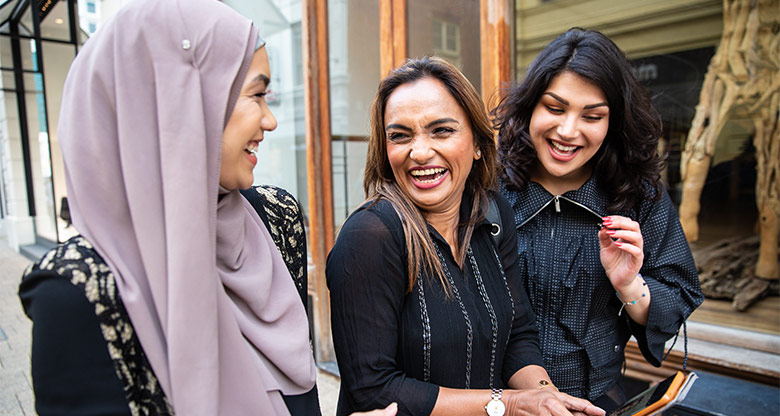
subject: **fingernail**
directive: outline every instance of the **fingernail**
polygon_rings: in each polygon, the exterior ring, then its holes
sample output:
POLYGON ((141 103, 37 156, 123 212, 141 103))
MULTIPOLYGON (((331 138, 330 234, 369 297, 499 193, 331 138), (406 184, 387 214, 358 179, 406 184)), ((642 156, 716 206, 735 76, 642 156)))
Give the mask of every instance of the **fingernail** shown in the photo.
POLYGON ((623 246, 622 245, 622 243, 618 241, 614 241, 615 244, 619 247, 623 246))
POLYGON ((612 236, 617 232, 614 230, 607 230, 606 233, 611 236, 612 236))

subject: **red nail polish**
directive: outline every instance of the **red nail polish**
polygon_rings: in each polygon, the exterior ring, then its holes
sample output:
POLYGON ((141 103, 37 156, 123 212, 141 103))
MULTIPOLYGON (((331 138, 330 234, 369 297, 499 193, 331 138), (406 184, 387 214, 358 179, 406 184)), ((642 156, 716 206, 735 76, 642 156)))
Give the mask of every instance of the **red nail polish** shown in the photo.
POLYGON ((607 234, 611 236, 615 234, 616 231, 614 230, 607 230, 607 232, 606 230, 607 234))
POLYGON ((619 247, 623 246, 622 245, 622 243, 618 241, 614 241, 614 245, 615 244, 619 247))

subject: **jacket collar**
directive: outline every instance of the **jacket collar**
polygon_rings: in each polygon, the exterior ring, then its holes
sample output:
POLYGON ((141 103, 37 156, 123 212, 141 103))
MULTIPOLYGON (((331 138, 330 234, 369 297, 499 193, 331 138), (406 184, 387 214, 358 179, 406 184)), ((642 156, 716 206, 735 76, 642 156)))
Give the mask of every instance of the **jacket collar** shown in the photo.
MULTIPOLYGON (((539 183, 531 181, 528 185, 518 192, 507 190, 504 182, 500 183, 500 189, 507 198, 513 209, 515 223, 520 227, 542 210, 554 205, 556 196, 544 189, 539 183)), ((606 208, 608 202, 606 196, 600 189, 597 178, 593 175, 578 189, 566 192, 558 196, 583 206, 583 209, 592 211, 599 216, 609 215, 606 208)))

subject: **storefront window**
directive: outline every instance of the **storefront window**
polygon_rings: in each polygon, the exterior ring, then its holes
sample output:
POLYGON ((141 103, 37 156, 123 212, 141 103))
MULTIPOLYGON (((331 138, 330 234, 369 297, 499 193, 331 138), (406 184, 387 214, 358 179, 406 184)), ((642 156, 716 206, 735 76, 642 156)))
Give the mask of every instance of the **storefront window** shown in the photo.
POLYGON ((49 129, 48 133, 50 146, 52 169, 53 174, 52 185, 54 212, 57 219, 57 228, 59 240, 63 242, 77 233, 74 227, 70 225, 69 214, 66 199, 67 193, 61 153, 56 127, 59 121, 59 110, 61 106, 62 94, 67 71, 75 56, 75 49, 72 45, 43 41, 42 45, 44 60, 45 89, 46 93, 45 107, 48 114, 49 129))
MULTIPOLYGON (((32 181, 34 190, 35 212, 35 230, 38 238, 42 238, 50 242, 58 242, 56 226, 51 159, 49 143, 49 136, 48 121, 46 112, 42 74, 38 73, 26 73, 24 78, 27 125, 32 167, 32 181)), ((31 41, 21 42, 25 50, 31 51, 32 65, 35 71, 38 71, 35 43, 31 41)))
POLYGON ((4 36, 1 55, 3 71, 3 115, 2 119, 3 167, 10 166, 10 170, 3 170, 3 191, 11 217, 12 243, 19 246, 50 245, 60 240, 56 216, 58 196, 55 187, 55 180, 64 176, 55 168, 51 145, 52 126, 50 115, 59 111, 59 98, 47 99, 47 89, 54 88, 56 98, 63 86, 55 80, 63 77, 74 55, 74 48, 67 43, 70 36, 67 2, 38 4, 32 7, 11 7, 7 1, 3 6, 3 11, 9 13, 0 33, 4 36), (63 61, 53 54, 45 59, 49 43, 68 49, 67 58, 63 61), (36 20, 33 15, 34 9, 39 14, 36 20), (42 41, 33 40, 39 35, 42 41), (45 68, 41 66, 42 61, 47 63, 45 68), (8 11, 16 9, 15 14, 8 11))
MULTIPOLYGON (((52 2, 48 7, 41 7, 41 34, 42 38, 61 40, 66 42, 70 40, 70 23, 68 9, 68 2, 62 1, 52 2)), ((21 22, 27 27, 32 28, 32 17, 31 8, 28 9, 21 22)))
POLYGON ((377 1, 353 0, 330 0, 328 4, 331 107, 332 153, 334 221, 338 228, 345 218, 366 199, 363 189, 363 175, 367 149, 367 138, 369 134, 370 107, 380 79, 379 32, 379 6, 377 1))

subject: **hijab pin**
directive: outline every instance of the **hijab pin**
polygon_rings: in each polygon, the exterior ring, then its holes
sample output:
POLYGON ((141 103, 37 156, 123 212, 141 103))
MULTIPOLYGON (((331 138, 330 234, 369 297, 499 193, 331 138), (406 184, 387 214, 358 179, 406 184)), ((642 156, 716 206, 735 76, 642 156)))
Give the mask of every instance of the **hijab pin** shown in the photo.
POLYGON ((189 50, 191 46, 191 44, 189 40, 188 39, 184 39, 183 41, 182 39, 182 48, 185 50, 189 50))

